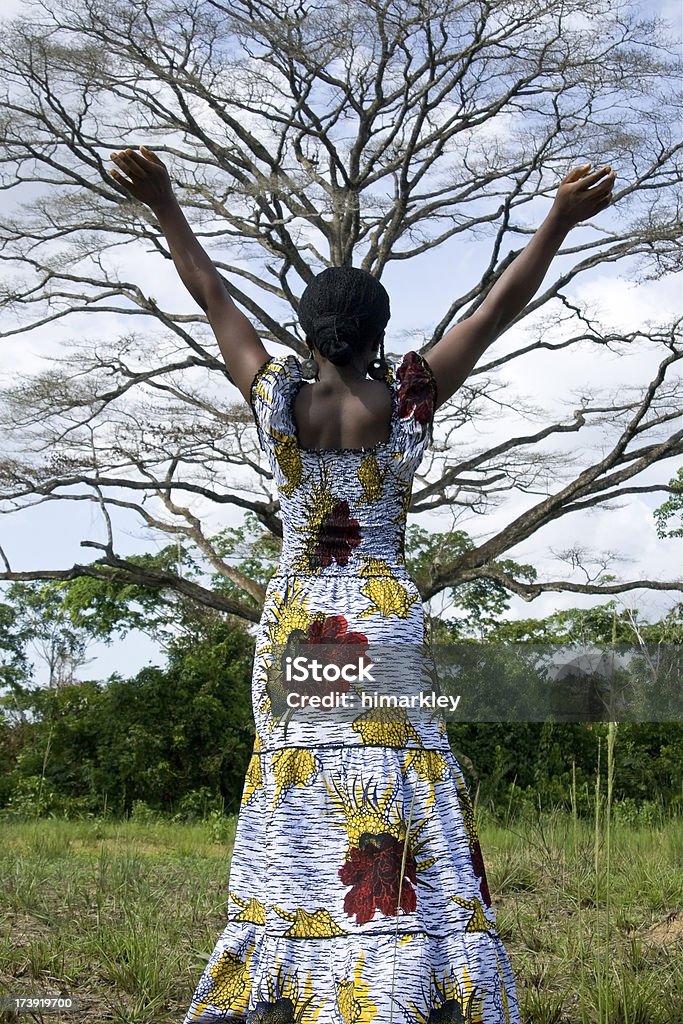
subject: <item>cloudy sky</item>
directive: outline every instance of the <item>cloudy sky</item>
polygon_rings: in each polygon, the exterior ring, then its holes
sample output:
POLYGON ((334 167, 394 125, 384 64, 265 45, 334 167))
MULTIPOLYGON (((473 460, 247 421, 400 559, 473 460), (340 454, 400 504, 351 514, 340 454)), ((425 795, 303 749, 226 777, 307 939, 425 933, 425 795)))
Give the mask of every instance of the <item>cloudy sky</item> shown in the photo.
MULTIPOLYGON (((575 545, 612 554, 617 575, 667 579, 681 575, 681 540, 658 540, 652 512, 663 500, 662 494, 629 496, 608 511, 568 515, 507 555, 537 566, 540 578, 566 578, 569 570, 552 553, 575 545)), ((637 349, 614 352, 589 349, 539 355, 511 363, 495 379, 508 385, 506 394, 534 405, 542 414, 533 424, 535 429, 563 410, 567 419, 582 394, 641 386, 652 378, 662 352, 643 345, 637 349)), ((0 541, 15 569, 63 568, 77 561, 89 561, 93 554, 80 546, 81 539, 104 540, 102 520, 95 507, 83 502, 50 504, 0 520, 0 541)), ((386 347, 400 353, 410 346, 401 331, 438 321, 452 294, 461 293, 478 266, 476 246, 464 252, 458 241, 426 256, 416 267, 407 262, 394 264, 383 279, 392 297, 393 318, 386 347)), ((605 325, 623 331, 681 309, 681 280, 672 279, 634 286, 625 266, 600 270, 575 287, 572 295, 598 309, 605 325)), ((74 318, 3 342, 2 381, 19 372, 30 374, 59 352, 62 341, 82 331, 84 337, 93 337, 93 317, 74 318)), ((139 635, 109 648, 98 646, 91 650, 92 661, 80 671, 81 677, 104 677, 115 670, 129 675, 148 662, 163 663, 156 646, 139 635)), ((191 299, 185 295, 173 269, 140 253, 125 273, 164 306, 178 312, 195 310, 191 299)), ((481 542, 539 498, 521 495, 486 515, 458 523, 481 542)), ((511 617, 542 617, 559 608, 596 603, 597 598, 549 593, 529 604, 515 597, 510 612, 511 617)), ((153 540, 132 517, 117 517, 117 548, 124 554, 159 549, 166 539, 153 540)), ((681 594, 631 591, 617 599, 625 607, 638 608, 645 617, 658 617, 681 598, 681 594)), ((511 408, 479 425, 489 443, 511 435, 528 422, 511 408)), ((199 504, 193 510, 204 517, 209 533, 233 522, 224 511, 199 504)), ((510 330, 482 360, 482 364, 495 355, 515 347, 526 337, 522 330, 510 330)), ((638 483, 664 482, 675 473, 679 462, 672 460, 638 479, 638 483)), ((97 317, 97 331, 115 334, 122 329, 116 317, 97 317)), ((680 24, 680 6, 667 0, 660 9, 672 22, 680 24)), ((9 17, 27 6, 17 0, 6 0, 4 11, 9 17)), ((611 439, 606 434, 590 439, 597 451, 611 439)), ((465 431, 460 438, 464 448, 475 442, 465 431)), ((431 520, 436 528, 446 529, 448 520, 431 520)), ((576 445, 576 435, 570 435, 569 445, 576 445)), ((550 493, 557 481, 547 480, 550 493)), ((123 329, 131 328, 127 317, 123 329)))

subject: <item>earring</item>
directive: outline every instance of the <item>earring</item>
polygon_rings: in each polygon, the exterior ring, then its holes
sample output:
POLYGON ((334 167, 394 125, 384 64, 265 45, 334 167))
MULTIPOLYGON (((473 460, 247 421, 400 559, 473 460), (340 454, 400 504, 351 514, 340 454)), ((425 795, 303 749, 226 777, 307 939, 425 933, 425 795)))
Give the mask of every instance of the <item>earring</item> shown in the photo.
POLYGON ((388 369, 388 365, 385 358, 384 351, 384 337, 380 343, 380 355, 370 362, 367 368, 367 372, 370 377, 377 380, 383 380, 386 376, 388 369))
POLYGON ((318 378, 319 372, 319 365, 313 354, 312 349, 309 349, 309 357, 301 361, 301 375, 304 379, 309 380, 318 378))

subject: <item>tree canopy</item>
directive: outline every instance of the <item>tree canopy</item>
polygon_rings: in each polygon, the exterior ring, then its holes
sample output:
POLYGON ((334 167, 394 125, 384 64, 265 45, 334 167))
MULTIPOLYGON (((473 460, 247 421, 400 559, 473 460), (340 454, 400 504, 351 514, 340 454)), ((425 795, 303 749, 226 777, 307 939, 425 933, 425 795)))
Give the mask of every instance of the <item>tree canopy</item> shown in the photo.
POLYGON ((541 291, 518 318, 520 340, 504 352, 490 351, 438 418, 435 444, 415 483, 411 513, 444 511, 456 525, 440 535, 424 585, 425 599, 457 586, 493 583, 530 601, 545 591, 610 594, 638 587, 681 591, 682 581, 607 577, 607 569, 557 579, 518 574, 506 553, 559 518, 649 491, 671 494, 670 467, 658 481, 647 470, 680 455, 680 318, 665 315, 624 332, 603 323, 578 292, 581 282, 615 266, 636 283, 681 271, 681 141, 677 134, 678 67, 670 28, 632 4, 602 0, 345 0, 229 0, 56 0, 4 24, 0 50, 3 89, 0 242, 5 337, 46 336, 50 325, 74 332, 47 367, 8 383, 0 398, 6 452, 0 461, 0 501, 9 513, 43 502, 93 502, 101 512, 106 542, 83 541, 98 554, 93 563, 17 571, 4 551, 4 580, 96 577, 173 590, 251 621, 263 596, 263 581, 234 567, 208 535, 200 508, 252 513, 275 546, 281 530, 272 477, 258 450, 249 409, 237 404, 202 311, 166 301, 135 278, 141 257, 162 277, 171 260, 157 224, 108 174, 111 149, 146 142, 169 163, 183 207, 235 298, 253 319, 266 344, 305 354, 295 315, 302 288, 324 266, 354 263, 381 277, 401 260, 420 268, 431 252, 457 244, 483 253, 480 274, 469 265, 410 342, 424 353, 459 319, 470 314, 525 243, 563 173, 586 157, 614 162, 621 182, 609 216, 572 232, 541 291), (495 442, 459 443, 461 432, 496 404, 496 378, 539 352, 580 351, 589 374, 592 352, 635 347, 649 353, 651 369, 641 388, 601 394, 588 385, 583 399, 495 442), (208 569, 236 587, 219 590, 171 563, 163 568, 119 555, 111 517, 117 507, 131 511, 157 535, 197 545, 208 569), (509 501, 508 521, 482 540, 463 529, 479 514, 509 501), (560 444, 569 435, 582 439, 597 427, 602 445, 569 459, 560 444))

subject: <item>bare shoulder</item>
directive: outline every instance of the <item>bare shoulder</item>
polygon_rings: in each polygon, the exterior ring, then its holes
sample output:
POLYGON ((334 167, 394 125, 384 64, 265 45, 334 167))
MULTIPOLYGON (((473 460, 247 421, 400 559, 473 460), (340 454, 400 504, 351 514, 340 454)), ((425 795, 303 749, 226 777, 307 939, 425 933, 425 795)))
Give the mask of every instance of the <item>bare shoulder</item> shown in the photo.
POLYGON ((368 402, 368 408, 381 414, 391 406, 391 391, 383 381, 377 380, 369 380, 364 383, 367 389, 366 393, 368 402))

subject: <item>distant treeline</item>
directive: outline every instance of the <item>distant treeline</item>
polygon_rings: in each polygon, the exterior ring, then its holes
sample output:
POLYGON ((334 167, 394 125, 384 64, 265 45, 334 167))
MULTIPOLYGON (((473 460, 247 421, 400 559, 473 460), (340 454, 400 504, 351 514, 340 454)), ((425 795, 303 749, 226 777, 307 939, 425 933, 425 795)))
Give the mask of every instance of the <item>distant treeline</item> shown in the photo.
MULTIPOLYGON (((87 578, 45 583, 11 583, 0 601, 0 815, 130 815, 136 807, 188 819, 238 810, 254 738, 250 684, 255 641, 244 619, 197 603, 175 592, 122 582, 113 574, 111 580, 87 578), (163 667, 147 666, 129 679, 113 671, 106 680, 78 680, 91 643, 126 636, 133 630, 141 630, 158 641, 167 661, 163 667), (43 678, 36 672, 35 659, 42 661, 43 678)), ((449 723, 449 738, 474 794, 497 814, 506 814, 525 806, 576 805, 579 814, 593 812, 598 767, 605 794, 607 723, 503 723, 449 723)), ((452 589, 453 618, 431 619, 431 638, 436 643, 577 645, 644 644, 680 645, 683 640, 683 604, 677 604, 659 622, 643 622, 635 611, 613 601, 587 609, 567 609, 542 619, 506 620, 510 593, 493 578, 452 589)), ((667 808, 683 808, 683 722, 664 724, 619 724, 615 750, 614 799, 627 802, 631 808, 654 803, 667 808)), ((223 553, 227 558, 246 550, 248 558, 237 566, 265 585, 277 559, 277 551, 244 528, 224 530, 223 553)), ((440 536, 413 527, 409 532, 409 568, 417 580, 424 578, 440 536)), ((197 569, 191 553, 174 546, 158 553, 136 557, 142 568, 160 571, 182 558, 186 573, 197 569)), ((237 584, 215 576, 216 593, 232 598, 237 584)), ((506 563, 506 569, 533 576, 532 568, 506 563)))
MULTIPOLYGON (((188 820, 218 810, 235 811, 239 806, 244 779, 254 740, 250 690, 253 640, 241 625, 215 617, 204 625, 204 635, 190 635, 171 645, 166 668, 148 666, 128 680, 114 674, 107 681, 72 681, 49 687, 33 687, 14 681, 3 698, 3 719, 0 729, 0 814, 129 815, 137 803, 188 820)), ((473 791, 498 813, 517 809, 521 804, 571 806, 573 786, 579 813, 590 813, 595 797, 596 770, 600 762, 604 788, 607 724, 496 723, 492 724, 449 723, 450 741, 473 791)), ((683 807, 683 723, 669 724, 619 724, 616 748, 615 799, 683 807)))

